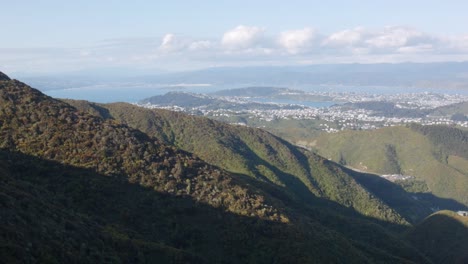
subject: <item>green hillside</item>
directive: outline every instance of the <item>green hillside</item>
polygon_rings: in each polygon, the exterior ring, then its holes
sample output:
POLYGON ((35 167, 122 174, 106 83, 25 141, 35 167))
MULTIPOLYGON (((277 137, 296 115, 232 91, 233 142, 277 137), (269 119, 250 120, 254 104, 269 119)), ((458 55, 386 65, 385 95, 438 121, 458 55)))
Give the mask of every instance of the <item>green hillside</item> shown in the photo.
MULTIPOLYGON (((2 214, 0 221, 0 257, 9 263, 94 263, 98 262, 117 263, 271 263, 382 263, 408 262, 423 263, 429 262, 404 240, 385 228, 374 218, 364 217, 341 205, 321 198, 311 197, 314 206, 292 198, 291 189, 242 175, 230 173, 211 165, 189 153, 163 143, 167 139, 154 137, 114 120, 105 120, 100 117, 82 112, 66 103, 48 97, 20 82, 6 80, 0 81, 0 197, 0 207, 2 214)), ((316 157, 316 171, 335 170, 340 177, 330 183, 342 181, 352 184, 334 164, 316 157)), ((379 199, 373 198, 365 203, 382 206, 371 208, 374 212, 391 213, 379 199)), ((400 219, 397 213, 380 218, 385 220, 400 219)))
POLYGON ((468 102, 460 102, 462 103, 458 103, 440 107, 437 108, 431 112, 431 115, 438 116, 452 116, 456 114, 461 114, 465 116, 468 116, 468 102))
POLYGON ((446 127, 412 125, 407 127, 392 127, 369 131, 346 131, 333 134, 324 134, 310 141, 316 151, 322 155, 336 161, 340 161, 347 165, 360 170, 381 174, 401 174, 414 176, 411 186, 405 183, 409 187, 419 186, 413 192, 423 192, 428 191, 441 198, 453 199, 468 206, 468 197, 466 193, 468 185, 468 172, 467 168, 468 160, 468 143, 466 133, 458 129, 446 127))
POLYGON ((431 213, 429 207, 414 200, 404 191, 399 191, 399 199, 406 201, 402 203, 394 203, 391 196, 379 197, 376 191, 371 191, 355 180, 355 177, 351 175, 340 166, 304 149, 299 148, 263 130, 239 126, 234 126, 204 118, 163 110, 150 110, 128 104, 120 103, 101 105, 79 101, 66 101, 84 111, 121 122, 164 140, 165 143, 173 145, 192 153, 211 164, 218 166, 231 172, 248 175, 256 179, 274 184, 286 189, 291 196, 297 197, 308 203, 313 203, 315 197, 322 197, 358 211, 364 215, 395 223, 405 224, 409 222, 415 222, 431 213))
POLYGON ((155 259, 160 263, 319 263, 325 262, 342 263, 364 263, 412 261, 419 263, 427 262, 416 251, 375 224, 368 224, 338 215, 304 209, 291 224, 263 220, 255 216, 246 217, 205 205, 187 197, 179 197, 158 192, 146 187, 117 180, 90 170, 65 165, 17 153, 1 151, 0 176, 3 183, 0 187, 2 217, 0 221, 0 257, 8 263, 18 263, 30 260, 42 263, 92 263, 101 262, 124 263, 153 263, 155 259), (333 224, 337 232, 330 229, 333 224))
POLYGON ((425 254, 429 257, 436 263, 452 263, 457 264, 468 263, 468 217, 459 216, 458 214, 452 211, 440 211, 432 215, 416 226, 407 234, 408 239, 425 254))

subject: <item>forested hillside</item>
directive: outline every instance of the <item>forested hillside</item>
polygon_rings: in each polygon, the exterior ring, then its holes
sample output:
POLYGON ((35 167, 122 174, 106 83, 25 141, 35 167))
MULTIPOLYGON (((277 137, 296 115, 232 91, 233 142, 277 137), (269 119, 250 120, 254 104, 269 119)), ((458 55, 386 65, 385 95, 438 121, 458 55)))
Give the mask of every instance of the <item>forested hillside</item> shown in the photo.
POLYGON ((263 130, 239 126, 234 126, 204 118, 163 110, 150 110, 128 104, 120 103, 101 105, 80 101, 66 101, 84 111, 122 122, 163 140, 167 143, 193 153, 209 163, 219 166, 231 172, 248 175, 258 180, 269 182, 284 188, 292 196, 298 197, 302 200, 310 203, 314 197, 322 197, 358 211, 365 215, 392 222, 401 223, 418 221, 431 213, 428 206, 412 199, 405 191, 399 190, 398 203, 390 196, 379 197, 377 189, 371 191, 356 180, 354 175, 345 170, 340 166, 304 149, 299 148, 263 130))
MULTIPOLYGON (((68 104, 48 97, 20 82, 4 78, 0 83, 0 167, 2 184, 0 189, 2 214, 0 227, 1 257, 8 262, 73 263, 91 262, 134 263, 151 263, 156 259, 170 263, 289 263, 344 262, 348 263, 409 262, 423 263, 428 261, 420 253, 390 230, 391 224, 376 220, 376 216, 367 218, 337 203, 318 197, 310 197, 316 202, 309 204, 300 199, 294 199, 288 187, 229 172, 211 165, 189 153, 164 143, 165 139, 146 134, 119 122, 82 112, 68 104)), ((396 212, 383 208, 382 212, 394 212, 391 216, 379 218, 388 221, 402 219, 396 212)), ((385 206, 378 198, 368 199, 385 206)))
MULTIPOLYGON (((407 181, 399 182, 404 186, 408 187, 408 190, 417 193, 431 193, 439 197, 462 203, 459 208, 468 205, 468 196, 466 191, 468 187, 468 147, 467 132, 456 128, 441 126, 423 126, 414 124, 407 127, 392 127, 369 131, 346 131, 333 134, 324 134, 312 140, 315 150, 322 155, 357 169, 380 174, 402 174, 415 177, 407 181)), ((451 205, 445 208, 457 209, 456 203, 451 205)))
POLYGON ((429 256, 436 263, 450 263, 459 264, 468 263, 468 217, 459 215, 451 211, 440 211, 425 219, 424 221, 413 228, 407 235, 408 239, 423 252, 429 256))

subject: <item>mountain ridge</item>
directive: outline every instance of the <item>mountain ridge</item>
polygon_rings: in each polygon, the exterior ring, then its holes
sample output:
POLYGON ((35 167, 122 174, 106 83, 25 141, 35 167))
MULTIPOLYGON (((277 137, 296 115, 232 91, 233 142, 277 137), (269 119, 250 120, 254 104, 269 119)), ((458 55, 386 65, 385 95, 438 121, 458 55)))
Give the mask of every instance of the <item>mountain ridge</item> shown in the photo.
POLYGON ((0 81, 9 81, 10 79, 7 75, 1 72, 0 73, 0 81))
MULTIPOLYGON (((149 136, 114 120, 106 120, 80 111, 70 105, 46 96, 18 81, 0 81, 0 128, 2 155, 0 167, 3 182, 8 183, 0 194, 9 198, 0 204, 13 218, 28 222, 37 216, 48 224, 41 229, 45 231, 63 221, 72 223, 55 231, 65 236, 73 234, 70 228, 87 229, 88 224, 72 221, 65 215, 75 212, 90 220, 89 224, 104 228, 114 243, 107 244, 111 253, 95 252, 98 244, 63 244, 72 248, 71 256, 111 256, 136 262, 162 251, 175 258, 201 261, 199 255, 208 258, 207 262, 244 263, 270 262, 270 258, 276 256, 278 262, 338 262, 343 259, 358 263, 382 261, 399 261, 428 262, 422 255, 392 232, 366 218, 342 214, 343 210, 310 207, 293 200, 284 199, 284 193, 276 186, 229 173, 206 163, 190 154, 159 142, 157 138, 149 136), (36 214, 40 205, 28 202, 20 204, 21 197, 29 197, 25 201, 39 201, 49 208, 47 212, 58 210, 56 214, 36 214), (200 223, 206 217, 216 220, 216 229, 205 235, 206 226, 200 223), (196 202, 186 207, 175 204, 162 197, 186 199, 196 202), (184 218, 196 229, 181 228, 188 223, 171 224, 172 217, 184 218), (141 190, 124 200, 111 200, 134 188, 141 190), (192 236, 202 237, 207 236, 200 244, 182 243, 192 236), (220 212, 225 212, 235 217, 230 228, 222 222, 229 218, 220 212), (102 219, 111 220, 112 226, 102 226, 102 219), (215 231, 228 235, 215 239, 213 235, 215 231), (165 228, 158 229, 159 224, 150 225, 157 218, 165 228), (120 187, 105 187, 120 183, 125 184, 120 187), (229 250, 218 246, 226 246, 233 240, 229 250), (199 211, 199 206, 205 207, 209 211, 199 211), (213 246, 220 250, 209 253, 213 246), (152 203, 154 214, 146 212, 152 208, 152 203), (218 215, 212 210, 219 210, 218 215), (102 181, 99 175, 105 176, 102 181)), ((26 255, 1 253, 16 261, 26 258, 63 262, 66 258, 50 248, 55 240, 52 236, 36 236, 33 244, 25 251, 18 243, 24 234, 33 234, 39 230, 37 225, 20 225, 2 218, 6 223, 0 233, 1 240, 10 248, 15 248, 26 255), (46 248, 37 246, 45 243, 46 248)))
MULTIPOLYGON (((393 218, 391 213, 382 213, 390 207, 385 203, 395 203, 390 200, 383 200, 372 190, 362 186, 352 174, 336 164, 303 149, 297 147, 263 130, 240 126, 233 126, 206 118, 171 112, 166 110, 154 109, 150 110, 124 103, 98 104, 83 101, 65 100, 83 111, 88 111, 96 114, 105 113, 106 118, 111 118, 129 125, 162 139, 168 144, 174 145, 196 155, 209 163, 214 164, 231 172, 245 174, 260 180, 267 181, 279 186, 285 186, 305 201, 314 196, 323 197, 355 209, 362 213, 384 219, 388 217, 394 221, 399 217, 393 218), (376 211, 383 211, 377 214, 372 208, 381 208, 376 211)), ((404 214, 405 221, 414 222, 431 213, 430 209, 422 206, 403 191, 398 191, 412 210, 402 208, 397 210, 398 214, 404 214)))
MULTIPOLYGON (((468 186, 468 168, 466 167, 468 148, 466 132, 455 128, 440 126, 424 126, 412 124, 405 127, 391 127, 368 131, 347 131, 331 134, 323 134, 311 140, 313 144, 312 148, 321 154, 337 162, 341 160, 349 166, 368 172, 381 174, 403 174, 413 177, 408 181, 414 184, 424 183, 428 187, 413 190, 414 194, 431 192, 442 198, 453 199, 461 203, 460 207, 468 206, 468 202, 466 194, 466 186, 468 186)), ((456 210, 461 208, 449 207, 448 209, 456 210)), ((403 181, 399 182, 404 185, 403 181)))
POLYGON ((443 263, 441 262, 460 264, 468 262, 468 217, 463 217, 452 211, 445 210, 443 211, 439 211, 429 216, 417 225, 406 234, 410 241, 423 252, 436 262, 443 263), (447 234, 457 234, 452 236, 447 234))
POLYGON ((158 185, 154 187, 162 191, 186 193, 189 185, 197 185, 197 178, 192 176, 199 174, 204 180, 223 181, 227 175, 214 168, 208 168, 210 174, 203 176, 205 172, 197 166, 200 161, 188 154, 166 146, 139 131, 109 120, 105 121, 97 117, 79 112, 74 108, 60 101, 43 96, 39 91, 31 89, 17 81, 13 81, 11 86, 0 90, 0 102, 5 110, 11 107, 15 112, 34 113, 31 115, 19 116, 7 111, 0 112, 0 117, 4 122, 0 132, 3 139, 0 146, 15 146, 15 150, 28 154, 38 153, 40 157, 94 169, 98 172, 110 175, 128 175, 131 182, 139 182, 145 185, 147 181, 152 181, 146 176, 155 173, 167 186, 158 185), (173 180, 184 187, 176 190, 170 185, 173 180), (33 112, 40 112, 40 108, 48 115, 40 117, 33 112), (56 130, 56 119, 60 124, 61 130, 56 130), (128 156, 130 160, 123 160, 118 156, 128 156), (159 153, 158 157, 150 153, 159 153), (170 180, 166 176, 174 175, 170 180), (86 150, 81 153, 80 148, 86 150), (186 183, 186 179, 190 181, 190 184, 186 183), (32 101, 38 104, 33 106, 32 101), (11 133, 15 129, 17 133, 11 133), (137 156, 132 152, 138 152, 137 156))

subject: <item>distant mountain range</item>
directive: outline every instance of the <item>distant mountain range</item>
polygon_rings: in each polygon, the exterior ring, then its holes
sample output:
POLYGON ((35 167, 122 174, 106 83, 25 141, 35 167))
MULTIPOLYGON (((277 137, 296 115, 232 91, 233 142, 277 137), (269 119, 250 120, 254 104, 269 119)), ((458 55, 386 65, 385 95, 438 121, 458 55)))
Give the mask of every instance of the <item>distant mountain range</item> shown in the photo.
POLYGON ((263 86, 292 87, 316 85, 374 86, 393 86, 431 88, 455 88, 468 89, 468 62, 442 62, 438 63, 400 63, 392 64, 388 63, 376 64, 336 64, 297 66, 233 67, 221 67, 174 73, 156 72, 152 74, 120 70, 105 70, 90 72, 81 72, 48 76, 19 76, 34 87, 44 90, 52 89, 59 89, 88 85, 122 83, 158 84, 162 85, 177 84, 209 84, 219 86, 263 86))
POLYGON ((200 83, 223 84, 274 86, 284 86, 293 87, 299 85, 343 85, 366 86, 400 86, 435 87, 468 88, 468 62, 445 62, 443 63, 405 63, 391 64, 387 63, 379 64, 338 64, 299 66, 239 67, 212 68, 189 72, 173 73, 155 76, 148 76, 140 79, 165 83, 200 83))

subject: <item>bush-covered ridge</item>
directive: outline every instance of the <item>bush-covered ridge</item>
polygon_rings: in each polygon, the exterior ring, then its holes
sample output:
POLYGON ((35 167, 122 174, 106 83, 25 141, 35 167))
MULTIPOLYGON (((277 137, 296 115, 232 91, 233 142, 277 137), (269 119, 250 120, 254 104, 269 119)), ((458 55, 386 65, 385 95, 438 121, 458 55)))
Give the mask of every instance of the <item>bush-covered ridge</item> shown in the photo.
POLYGON ((425 263, 425 259, 413 248, 377 224, 356 216, 342 214, 338 205, 331 208, 313 208, 288 198, 279 187, 231 174, 210 165, 188 153, 166 145, 154 138, 120 123, 84 113, 69 105, 46 96, 18 81, 0 81, 0 88, 0 168, 2 180, 0 206, 8 217, 1 217, 0 237, 2 246, 1 256, 14 262, 34 261, 45 262, 93 262, 103 260, 109 262, 152 262, 160 257, 174 263, 218 262, 223 263, 298 263, 333 262, 362 263, 415 261, 425 263))
MULTIPOLYGON (((186 114, 156 109, 147 109, 124 103, 102 104, 89 103, 84 101, 67 100, 67 102, 84 111, 127 124, 148 134, 163 140, 167 144, 173 145, 195 154, 204 160, 234 173, 241 173, 262 181, 266 181, 285 188, 290 194, 310 203, 312 197, 322 197, 354 209, 365 215, 396 223, 404 224, 424 217, 431 211, 427 210, 412 210, 421 214, 404 215, 405 219, 400 215, 401 210, 388 206, 387 201, 382 200, 372 192, 365 188, 339 166, 309 151, 297 147, 261 129, 230 125, 202 117, 192 116, 186 114)), ((421 206, 407 195, 405 207, 421 206)))
POLYGON ((129 181, 153 188, 156 190, 181 195, 189 195, 201 201, 244 215, 257 215, 256 210, 264 214, 265 219, 288 221, 286 216, 270 205, 262 195, 251 191, 223 171, 204 163, 190 154, 165 145, 141 132, 111 120, 106 120, 81 112, 69 105, 46 96, 18 81, 2 82, 0 89, 0 120, 2 124, 0 131, 0 147, 6 148, 39 157, 95 170, 96 172, 117 177, 128 177, 129 181))
POLYGON ((452 211, 445 210, 435 213, 428 217, 421 223, 408 232, 407 236, 410 241, 425 254, 429 257, 436 263, 447 263, 462 264, 468 262, 468 217, 459 216, 458 214, 452 211))
POLYGON ((417 124, 413 124, 409 126, 413 130, 420 133, 428 138, 435 146, 439 147, 441 151, 445 156, 452 155, 458 156, 463 158, 468 159, 468 131, 461 130, 457 128, 445 126, 424 126, 417 124))
POLYGON ((9 263, 29 261, 44 263, 90 263, 101 262, 124 263, 152 263, 156 261, 166 263, 307 263, 326 262, 338 263, 345 259, 347 263, 400 262, 404 259, 422 263, 426 261, 413 249, 375 225, 356 222, 338 215, 309 211, 305 207, 301 219, 293 224, 287 224, 234 214, 197 202, 189 197, 167 195, 139 185, 117 180, 111 177, 97 174, 92 170, 69 166, 18 153, 0 150, 0 179, 2 183, 0 190, 2 217, 0 221, 0 256, 9 263), (330 226, 336 225, 338 233, 305 215, 313 215, 330 226))
MULTIPOLYGON (((335 161, 344 160, 348 166, 373 173, 384 174, 402 174, 416 177, 409 181, 421 187, 414 189, 414 193, 426 192, 445 199, 452 199, 464 206, 468 206, 468 197, 466 193, 468 186, 468 139, 466 131, 451 127, 443 126, 423 126, 414 124, 407 127, 391 127, 368 131, 347 131, 331 134, 324 134, 314 139, 315 149, 318 153, 335 161)), ((450 209, 462 209, 451 206, 434 205, 434 207, 450 209)), ((410 188, 415 187, 407 184, 402 184, 410 188)))
POLYGON ((6 75, 4 73, 0 72, 0 81, 7 81, 11 79, 6 75))

